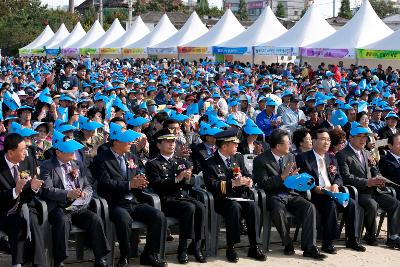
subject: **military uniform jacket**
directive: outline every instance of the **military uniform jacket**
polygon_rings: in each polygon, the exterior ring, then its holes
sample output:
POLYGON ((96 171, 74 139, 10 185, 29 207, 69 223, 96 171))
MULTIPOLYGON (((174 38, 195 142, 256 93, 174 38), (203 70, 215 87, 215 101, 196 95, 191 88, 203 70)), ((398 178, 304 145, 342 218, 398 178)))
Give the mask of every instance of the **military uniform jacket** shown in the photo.
POLYGON ((234 177, 233 172, 233 168, 238 167, 242 175, 242 176, 251 177, 251 175, 248 171, 245 166, 244 159, 242 155, 238 153, 231 157, 231 163, 232 167, 228 168, 223 160, 217 150, 213 156, 206 160, 206 162, 203 174, 204 180, 207 190, 211 192, 216 199, 220 198, 231 197, 246 197, 246 187, 244 186, 233 188, 232 185, 232 181, 234 177))
POLYGON ((188 192, 192 185, 190 184, 186 184, 186 180, 183 180, 178 183, 175 182, 176 177, 184 170, 193 166, 187 159, 173 156, 169 161, 161 155, 158 155, 157 157, 151 160, 146 163, 146 176, 148 179, 150 188, 152 188, 156 194, 158 194, 162 201, 169 199, 175 199, 184 198, 188 197, 188 192))

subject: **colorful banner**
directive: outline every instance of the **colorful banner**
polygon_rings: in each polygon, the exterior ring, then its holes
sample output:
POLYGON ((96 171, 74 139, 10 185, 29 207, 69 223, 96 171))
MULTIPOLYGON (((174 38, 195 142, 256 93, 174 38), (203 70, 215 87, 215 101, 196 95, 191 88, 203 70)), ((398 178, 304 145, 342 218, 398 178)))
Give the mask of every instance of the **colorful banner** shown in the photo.
POLYGON ((41 55, 45 53, 46 49, 42 48, 38 49, 31 49, 31 54, 34 55, 41 55))
POLYGON ((169 47, 167 48, 147 48, 147 53, 150 54, 156 54, 154 55, 161 54, 176 54, 178 53, 178 49, 175 47, 169 47))
POLYGON ((375 50, 361 49, 357 49, 357 57, 360 59, 375 59, 394 60, 400 60, 400 50, 375 50))
POLYGON ((59 49, 46 49, 46 55, 56 56, 60 54, 61 53, 61 49, 57 48, 59 49))
POLYGON ((19 55, 29 55, 31 53, 31 49, 19 49, 19 55))
POLYGON ((79 50, 79 54, 89 54, 93 55, 94 54, 98 54, 97 51, 97 49, 95 48, 80 48, 79 50))
POLYGON ((120 54, 120 49, 118 48, 100 48, 99 51, 100 54, 103 55, 108 55, 112 54, 113 55, 120 54))
POLYGON ((354 50, 344 49, 338 49, 318 48, 300 48, 300 52, 302 56, 309 57, 330 58, 355 58, 355 52, 354 50))
POLYGON ((297 56, 298 54, 298 50, 297 48, 287 47, 272 47, 260 46, 256 46, 255 48, 254 46, 254 51, 255 55, 274 56, 297 56))
POLYGON ((145 54, 145 49, 143 48, 122 48, 122 54, 125 55, 141 55, 145 54))
POLYGON ((228 54, 237 55, 250 54, 251 50, 246 47, 223 47, 213 46, 212 49, 212 53, 214 54, 218 54, 223 55, 228 54))
POLYGON ((79 54, 79 49, 77 48, 63 48, 62 50, 62 54, 66 56, 74 56, 79 54))
POLYGON ((212 51, 209 51, 208 47, 178 47, 178 52, 182 54, 211 54, 212 51))

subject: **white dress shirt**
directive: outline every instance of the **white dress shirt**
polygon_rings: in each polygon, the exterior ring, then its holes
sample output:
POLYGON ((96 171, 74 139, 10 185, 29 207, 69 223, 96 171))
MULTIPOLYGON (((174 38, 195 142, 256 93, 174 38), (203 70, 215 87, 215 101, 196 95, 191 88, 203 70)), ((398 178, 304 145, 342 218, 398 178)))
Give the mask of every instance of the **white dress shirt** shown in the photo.
MULTIPOLYGON (((6 154, 4 157, 7 164, 9 168, 12 175, 13 177, 13 167, 16 166, 17 166, 18 169, 19 165, 20 164, 15 164, 11 162, 7 159, 6 154)), ((18 196, 16 192, 16 188, 13 188, 13 192, 12 190, 13 195, 13 199, 17 199, 18 197, 18 196)), ((14 176, 13 179, 15 179, 14 176)))

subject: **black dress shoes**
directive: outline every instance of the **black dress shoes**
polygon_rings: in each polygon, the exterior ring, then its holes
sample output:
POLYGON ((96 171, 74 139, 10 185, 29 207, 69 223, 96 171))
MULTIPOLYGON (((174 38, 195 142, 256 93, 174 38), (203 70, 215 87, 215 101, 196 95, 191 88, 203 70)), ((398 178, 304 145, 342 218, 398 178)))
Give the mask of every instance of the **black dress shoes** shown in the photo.
POLYGON ((248 257, 255 259, 259 261, 266 261, 266 257, 262 250, 257 246, 253 246, 249 248, 248 253, 248 257))
POLYGON ((117 265, 119 267, 128 267, 129 262, 127 257, 120 257, 118 262, 117 265))
POLYGON ((140 264, 143 265, 147 265, 155 267, 165 267, 168 265, 167 262, 160 258, 159 255, 155 254, 151 254, 146 252, 143 252, 140 257, 140 264))
POLYGON ((293 244, 289 244, 291 245, 286 245, 284 249, 284 254, 287 255, 294 255, 295 253, 293 244))
POLYGON ((303 252, 303 256, 306 257, 310 257, 318 260, 322 260, 326 258, 326 255, 322 254, 316 246, 312 246, 312 247, 303 252))
POLYGON ((195 242, 191 242, 188 247, 187 252, 190 255, 194 255, 197 262, 202 263, 206 263, 207 261, 207 257, 202 253, 201 249, 196 249, 194 243, 195 242))
POLYGON ((323 251, 329 254, 337 254, 337 251, 334 245, 332 244, 326 246, 322 246, 321 250, 322 248, 322 252, 323 251))
POLYGON ((237 263, 239 260, 239 258, 236 251, 234 250, 236 249, 231 248, 226 250, 226 256, 228 261, 233 263, 237 263))
POLYGON ((100 260, 95 260, 94 267, 108 267, 107 261, 104 259, 98 259, 100 260))
POLYGON ((346 248, 349 248, 356 251, 361 252, 365 252, 366 250, 366 248, 362 245, 359 243, 355 241, 350 241, 346 243, 346 248))
POLYGON ((177 255, 178 261, 181 264, 187 264, 189 262, 189 258, 187 253, 187 249, 179 249, 178 252, 178 257, 177 255))
POLYGON ((366 234, 364 238, 365 241, 367 245, 372 246, 378 246, 378 243, 376 237, 373 235, 368 235, 366 234))
POLYGON ((388 239, 386 243, 387 246, 391 248, 400 248, 400 238, 398 237, 394 239, 388 238, 388 239))

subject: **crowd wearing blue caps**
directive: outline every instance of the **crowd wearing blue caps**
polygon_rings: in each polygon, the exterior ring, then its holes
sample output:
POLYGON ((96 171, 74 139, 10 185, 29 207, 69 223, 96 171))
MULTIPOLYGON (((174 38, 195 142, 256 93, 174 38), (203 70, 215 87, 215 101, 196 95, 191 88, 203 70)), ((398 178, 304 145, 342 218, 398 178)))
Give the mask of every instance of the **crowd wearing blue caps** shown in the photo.
MULTIPOLYGON (((395 183, 400 183, 400 174, 393 177, 384 176, 387 172, 378 169, 387 162, 400 158, 395 146, 400 140, 400 117, 399 72, 391 68, 360 66, 327 65, 322 63, 318 66, 287 64, 254 64, 239 62, 227 62, 221 63, 206 59, 198 61, 172 60, 159 61, 148 59, 91 59, 91 64, 84 64, 83 59, 27 57, 23 58, 6 57, 1 61, 0 86, 1 107, 0 118, 0 149, 4 147, 5 136, 12 133, 20 134, 35 153, 34 158, 39 164, 54 157, 56 151, 73 154, 76 160, 84 162, 87 169, 96 181, 96 159, 116 142, 132 144, 130 151, 135 157, 145 173, 144 166, 159 155, 158 141, 154 139, 159 131, 169 129, 176 144, 174 155, 193 163, 192 174, 203 174, 207 167, 207 160, 217 155, 223 144, 230 144, 239 154, 264 157, 268 164, 276 158, 276 175, 280 177, 290 161, 280 162, 281 158, 291 158, 268 153, 278 147, 287 146, 287 153, 300 155, 312 151, 317 142, 317 136, 324 128, 328 134, 329 140, 327 155, 334 157, 354 151, 354 161, 360 159, 361 164, 373 168, 374 179, 383 176, 395 183), (288 136, 288 140, 276 143, 277 133, 288 136), (290 140, 296 140, 295 147, 290 140)), ((350 178, 352 170, 341 170, 347 159, 339 162, 337 173, 344 181, 339 185, 348 184, 354 186, 363 193, 365 188, 383 187, 383 179, 372 185, 350 178)), ((295 178, 283 182, 278 178, 280 188, 300 190, 300 184, 293 182, 297 179, 308 180, 313 173, 298 175, 293 167, 289 173, 295 178)), ((400 249, 400 231, 391 228, 388 245, 400 249)), ((303 189, 314 191, 319 185, 318 178, 313 186, 302 183, 303 189)), ((321 259, 319 252, 305 250, 305 256, 310 255, 316 259, 321 259)), ((323 243, 322 249, 325 253, 334 254, 332 248, 323 243)), ((361 245, 361 240, 357 240, 350 248, 358 248, 354 244, 361 245)), ((228 192, 223 181, 222 196, 228 192)), ((367 232, 368 244, 372 244, 371 235, 367 232)), ((254 179, 254 189, 261 189, 254 179)), ((284 249, 290 254, 292 250, 290 246, 284 249)), ((230 253, 228 260, 235 259, 230 253)), ((328 199, 335 199, 331 193, 328 199)))

